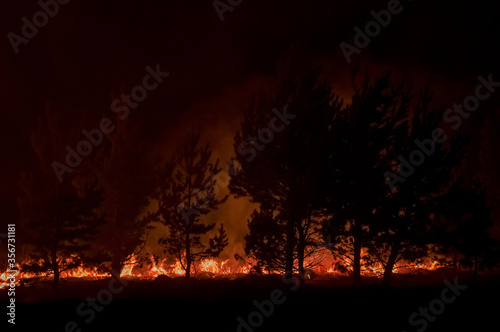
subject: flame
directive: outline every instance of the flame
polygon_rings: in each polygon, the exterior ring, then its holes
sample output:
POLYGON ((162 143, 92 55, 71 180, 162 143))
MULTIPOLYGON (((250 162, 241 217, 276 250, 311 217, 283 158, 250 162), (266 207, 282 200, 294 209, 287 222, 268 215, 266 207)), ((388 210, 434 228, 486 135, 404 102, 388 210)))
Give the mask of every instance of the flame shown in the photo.
POLYGON ((181 263, 178 261, 177 260, 172 270, 171 271, 172 274, 177 275, 183 275, 185 273, 183 268, 182 267, 181 263))
POLYGON ((137 256, 134 254, 133 254, 126 259, 126 260, 130 261, 129 262, 123 266, 122 272, 120 273, 120 277, 131 276, 132 276, 132 272, 134 268, 137 263, 137 256))
POLYGON ((250 267, 247 265, 243 265, 245 266, 239 266, 236 272, 238 274, 248 274, 250 271, 250 267))
POLYGON ((108 273, 104 273, 98 272, 97 266, 92 269, 88 269, 90 268, 85 269, 81 266, 78 267, 78 268, 67 271, 62 272, 61 275, 62 278, 71 278, 69 277, 76 278, 103 278, 109 276, 109 274, 108 273))
MULTIPOLYGON (((185 271, 180 262, 176 261, 172 264, 168 263, 166 257, 158 262, 152 254, 149 258, 149 261, 146 267, 139 267, 138 264, 139 259, 136 255, 132 255, 127 259, 128 263, 123 268, 120 276, 127 278, 153 279, 161 275, 173 277, 184 276, 185 271)), ((251 264, 231 264, 230 260, 205 259, 194 264, 192 271, 196 277, 204 273, 217 276, 225 276, 233 274, 248 274, 251 270, 251 264)), ((100 272, 97 267, 85 267, 81 265, 75 268, 61 272, 60 278, 76 278, 99 279, 111 276, 108 272, 100 272)), ((394 266, 393 273, 408 273, 408 271, 423 270, 433 271, 443 266, 438 260, 430 260, 420 263, 400 262, 394 266)), ((40 279, 44 278, 48 279, 52 277, 53 272, 38 272, 38 273, 23 271, 21 265, 17 263, 15 273, 15 282, 16 286, 20 286, 22 280, 29 280, 35 278, 40 279)), ((317 274, 342 275, 348 275, 334 268, 332 257, 327 258, 318 256, 312 260, 321 262, 313 271, 317 274)), ((384 267, 381 263, 374 266, 368 267, 362 264, 361 274, 364 276, 381 276, 384 272, 384 267)), ((10 286, 9 274, 7 270, 0 275, 0 289, 4 289, 10 286)), ((70 257, 58 260, 67 264, 73 264, 77 255, 72 255, 70 257)), ((353 268, 348 260, 343 260, 348 270, 353 268)), ((42 262, 25 261, 25 264, 35 263, 41 266, 42 262)))
MULTIPOLYGON (((0 289, 8 288, 9 287, 11 283, 9 278, 11 273, 7 273, 7 270, 6 272, 1 274, 0 277, 1 282, 0 283, 0 289)), ((16 286, 19 286, 20 285, 19 276, 19 272, 18 270, 14 270, 15 272, 15 282, 16 286)))
POLYGON ((219 262, 213 259, 205 259, 200 262, 199 268, 201 272, 207 272, 220 275, 224 275, 231 274, 231 270, 229 266, 225 266, 228 262, 230 260, 226 260, 219 263, 219 262))

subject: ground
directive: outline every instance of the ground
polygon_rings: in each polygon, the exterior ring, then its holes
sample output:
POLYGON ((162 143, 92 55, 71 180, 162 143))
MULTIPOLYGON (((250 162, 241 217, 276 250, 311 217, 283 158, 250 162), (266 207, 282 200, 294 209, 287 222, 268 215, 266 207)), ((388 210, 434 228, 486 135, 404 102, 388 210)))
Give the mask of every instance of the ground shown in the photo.
MULTIPOLYGON (((49 284, 44 282, 16 288, 16 331, 64 331, 67 323, 72 320, 84 331, 238 331, 239 320, 248 322, 249 314, 256 326, 260 318, 263 322, 257 327, 241 327, 239 331, 414 331, 425 325, 411 326, 408 320, 411 314, 418 311, 420 307, 428 307, 432 300, 440 299, 447 280, 454 284, 454 277, 450 272, 444 273, 435 272, 428 275, 397 277, 391 289, 379 286, 379 280, 366 279, 363 286, 353 287, 348 279, 320 277, 294 289, 294 284, 283 282, 282 278, 258 277, 253 278, 246 276, 235 280, 219 279, 186 280, 182 278, 152 281, 142 280, 128 280, 122 291, 114 295, 112 301, 97 312, 87 306, 85 299, 90 297, 95 298, 102 289, 109 289, 109 280, 67 280, 62 282, 58 298, 53 293, 49 284), (256 301, 263 306, 269 317, 257 313, 256 301), (79 306, 86 311, 85 315, 78 315, 77 310, 79 306), (269 304, 273 298, 277 303, 270 309, 269 304), (90 321, 91 312, 96 316, 90 321)), ((469 286, 450 303, 445 305, 443 313, 434 318, 423 331, 498 331, 497 317, 499 310, 498 299, 500 295, 499 273, 481 273, 477 285, 471 285, 472 280, 469 272, 458 275, 457 284, 469 286)), ((6 294, 2 292, 0 297, 2 308, 6 307, 6 294)))

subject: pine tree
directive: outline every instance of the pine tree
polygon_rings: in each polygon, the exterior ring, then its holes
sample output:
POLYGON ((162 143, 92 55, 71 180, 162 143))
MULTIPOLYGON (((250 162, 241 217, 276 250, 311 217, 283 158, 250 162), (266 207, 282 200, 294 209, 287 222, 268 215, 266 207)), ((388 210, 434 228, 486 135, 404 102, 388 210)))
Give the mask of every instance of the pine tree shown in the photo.
POLYGON ((29 171, 24 171, 19 184, 22 194, 18 199, 18 203, 21 214, 22 233, 25 238, 24 242, 32 247, 31 257, 32 261, 23 265, 23 270, 28 270, 36 272, 44 272, 51 271, 54 277, 53 282, 54 289, 58 289, 60 273, 66 270, 79 266, 85 260, 84 251, 88 249, 95 235, 99 220, 94 213, 96 208, 100 202, 100 191, 83 186, 78 175, 79 170, 74 171, 72 178, 68 177, 61 183, 51 167, 52 161, 63 159, 64 145, 77 135, 78 131, 67 130, 68 126, 64 125, 60 114, 51 107, 47 107, 44 116, 39 119, 38 126, 31 136, 31 144, 37 156, 38 165, 29 171))
POLYGON ((330 132, 330 125, 336 111, 340 106, 339 98, 331 93, 331 87, 324 81, 320 79, 320 70, 315 70, 299 45, 291 48, 289 53, 278 63, 278 84, 276 92, 272 97, 262 93, 256 94, 244 116, 241 130, 236 134, 234 147, 241 172, 231 178, 230 191, 238 197, 246 196, 266 209, 271 209, 273 215, 279 215, 284 223, 285 247, 285 273, 290 274, 295 270, 295 257, 297 257, 297 269, 302 276, 304 272, 304 260, 314 227, 310 227, 318 211, 322 209, 322 191, 328 175, 324 167, 328 157, 324 152, 330 132))
POLYGON ((206 224, 202 222, 201 217, 207 215, 225 201, 228 197, 216 198, 216 176, 221 170, 218 159, 211 164, 212 153, 208 144, 200 146, 200 132, 192 132, 187 134, 182 146, 175 152, 170 163, 164 166, 160 174, 162 174, 156 196, 159 206, 158 212, 163 222, 168 228, 168 236, 160 238, 160 243, 169 254, 173 255, 178 259, 186 273, 186 277, 190 278, 193 263, 204 258, 213 258, 218 257, 228 243, 227 236, 222 224, 214 236, 208 239, 208 245, 202 244, 202 236, 214 229, 215 223, 206 224))
MULTIPOLYGON (((332 125, 332 134, 329 149, 329 168, 335 176, 329 183, 327 208, 331 217, 324 227, 329 246, 335 257, 347 263, 341 268, 350 269, 355 285, 361 282, 362 248, 366 247, 371 238, 373 231, 380 219, 380 212, 383 200, 388 188, 382 175, 388 167, 386 156, 391 143, 391 137, 394 133, 395 124, 403 120, 410 94, 402 90, 402 86, 394 86, 390 80, 390 75, 386 74, 371 83, 368 75, 358 88, 353 82, 354 90, 352 100, 338 115, 332 125)), ((358 71, 354 69, 352 79, 354 83, 358 71)))
POLYGON ((154 190, 156 177, 153 158, 149 153, 148 144, 142 137, 140 124, 137 119, 116 120, 116 130, 107 135, 107 140, 103 143, 91 165, 96 184, 103 192, 103 201, 100 207, 99 212, 105 222, 100 229, 98 240, 95 247, 98 254, 97 260, 109 262, 112 270, 119 274, 124 266, 131 263, 141 251, 145 243, 149 223, 155 219, 156 215, 148 210, 154 190))
POLYGON ((279 215, 273 217, 273 210, 269 209, 261 208, 260 211, 256 210, 252 213, 251 219, 248 222, 249 233, 245 237, 245 254, 251 259, 257 262, 255 268, 258 271, 266 271, 270 273, 277 271, 284 271, 286 262, 284 253, 286 248, 285 227, 285 223, 279 215))
POLYGON ((492 207, 487 204, 485 192, 483 184, 479 181, 475 181, 471 187, 465 185, 461 177, 442 199, 442 203, 446 208, 442 210, 441 214, 445 220, 444 237, 440 238, 443 251, 449 252, 451 248, 459 252, 463 257, 459 260, 462 265, 473 269, 474 277, 473 279, 476 283, 478 270, 486 268, 491 268, 498 263, 493 256, 495 249, 495 243, 490 236, 489 231, 493 223, 491 216, 492 207))
MULTIPOLYGON (((387 148, 386 160, 393 161, 391 167, 398 176, 405 174, 405 178, 398 178, 386 193, 381 211, 383 217, 375 231, 376 235, 372 240, 371 254, 378 258, 385 267, 384 276, 384 284, 388 285, 391 281, 393 267, 400 260, 414 261, 426 257, 429 253, 430 247, 435 239, 433 233, 438 230, 439 225, 436 216, 444 207, 441 203, 441 197, 446 194, 454 181, 454 170, 459 164, 464 152, 465 140, 460 133, 450 138, 444 145, 444 135, 433 135, 438 130, 444 109, 429 107, 432 97, 428 85, 421 94, 416 106, 411 113, 404 109, 409 116, 406 121, 397 122, 387 148)), ((392 177, 391 181, 397 178, 392 177)))

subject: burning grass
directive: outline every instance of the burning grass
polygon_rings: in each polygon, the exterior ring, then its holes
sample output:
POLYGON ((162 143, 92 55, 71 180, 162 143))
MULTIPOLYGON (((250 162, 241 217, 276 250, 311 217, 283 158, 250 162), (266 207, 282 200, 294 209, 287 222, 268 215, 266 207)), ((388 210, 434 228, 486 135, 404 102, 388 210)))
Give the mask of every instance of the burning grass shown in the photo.
MULTIPOLYGON (((152 280, 162 276, 173 278, 185 276, 185 272, 180 262, 168 263, 166 257, 159 261, 152 254, 145 263, 139 263, 138 257, 131 257, 129 264, 125 265, 119 276, 130 279, 152 280)), ((234 279, 235 277, 254 273, 252 262, 245 262, 233 260, 205 259, 194 265, 193 274, 195 278, 221 278, 234 279)), ((339 260, 334 261, 330 258, 317 263, 314 268, 306 269, 306 278, 311 279, 321 276, 336 277, 347 277, 351 269, 350 262, 345 262, 341 269, 339 260)), ((97 267, 86 267, 82 263, 78 266, 60 272, 60 279, 76 278, 91 280, 108 278, 112 275, 105 270, 97 267)), ((48 272, 35 271, 29 272, 22 267, 35 264, 31 260, 16 265, 15 275, 16 285, 31 284, 40 281, 49 281, 53 276, 53 272, 48 272)), ((424 271, 433 271, 443 266, 439 260, 429 260, 419 263, 398 262, 393 269, 393 274, 412 274, 424 271)), ((380 277, 384 271, 382 263, 371 267, 362 266, 362 275, 366 277, 380 277)), ((0 275, 0 289, 8 288, 9 283, 7 270, 0 275)), ((64 259, 70 267, 72 262, 72 257, 64 259)), ((271 271, 272 274, 279 274, 279 271, 271 271)), ((270 274, 270 272, 261 272, 265 274, 270 274)))

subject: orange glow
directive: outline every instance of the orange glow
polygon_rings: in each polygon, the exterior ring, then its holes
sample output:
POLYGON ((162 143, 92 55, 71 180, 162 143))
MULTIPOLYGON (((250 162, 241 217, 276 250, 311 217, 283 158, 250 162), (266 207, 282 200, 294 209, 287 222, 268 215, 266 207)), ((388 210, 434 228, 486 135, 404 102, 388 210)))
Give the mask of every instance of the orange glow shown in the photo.
MULTIPOLYGON (((165 257, 158 264, 152 255, 149 258, 150 263, 144 268, 137 267, 138 259, 136 256, 131 256, 128 263, 124 266, 120 277, 130 278, 147 279, 151 280, 161 275, 173 277, 185 276, 185 272, 178 260, 173 264, 167 264, 165 257)), ((234 274, 248 274, 251 270, 251 264, 231 264, 230 260, 205 259, 193 265, 192 274, 196 277, 203 273, 207 273, 217 276, 226 276, 234 274)), ((109 277, 111 275, 106 272, 99 272, 97 267, 89 268, 81 266, 73 269, 61 272, 60 278, 78 278, 97 279, 109 277)), ((421 270, 433 271, 442 266, 438 261, 430 260, 421 264, 412 264, 405 262, 400 262, 394 266, 393 273, 408 273, 412 271, 421 270)), ((323 257, 316 257, 311 260, 321 263, 312 270, 317 274, 332 275, 336 276, 341 275, 348 275, 337 270, 333 266, 333 261, 331 256, 327 258, 323 257)), ((27 280, 33 278, 48 279, 52 278, 53 273, 49 272, 37 273, 22 271, 21 265, 17 264, 17 269, 15 273, 16 286, 20 286, 22 280, 27 280)), ((381 276, 384 272, 384 268, 381 263, 371 267, 362 266, 361 273, 364 276, 381 276)), ((8 288, 9 284, 7 270, 0 275, 0 289, 8 288)), ((73 258, 77 256, 73 256, 64 260, 68 264, 73 263, 73 258)), ((349 270, 353 268, 347 259, 344 263, 349 270)), ((31 260, 24 263, 33 263, 31 260)), ((41 265, 41 261, 37 264, 41 265)))

